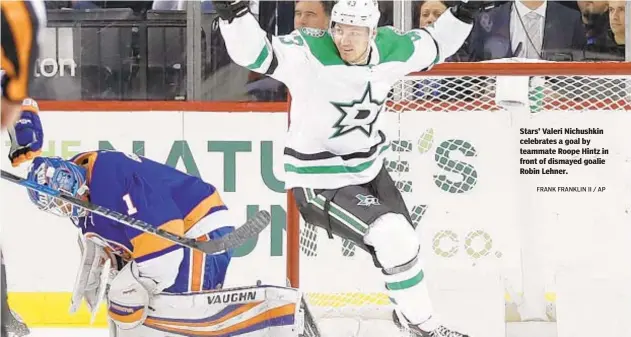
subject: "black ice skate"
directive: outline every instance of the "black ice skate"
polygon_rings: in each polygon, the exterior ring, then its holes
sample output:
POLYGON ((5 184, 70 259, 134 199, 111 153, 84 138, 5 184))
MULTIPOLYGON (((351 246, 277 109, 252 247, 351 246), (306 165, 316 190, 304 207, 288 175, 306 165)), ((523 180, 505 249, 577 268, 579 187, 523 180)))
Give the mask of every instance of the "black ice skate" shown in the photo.
POLYGON ((422 330, 416 325, 410 324, 406 321, 405 324, 400 319, 398 314, 393 310, 393 320, 396 325, 403 330, 411 334, 411 336, 418 337, 469 337, 469 335, 463 334, 456 331, 451 330, 448 328, 441 325, 434 330, 429 332, 422 330))

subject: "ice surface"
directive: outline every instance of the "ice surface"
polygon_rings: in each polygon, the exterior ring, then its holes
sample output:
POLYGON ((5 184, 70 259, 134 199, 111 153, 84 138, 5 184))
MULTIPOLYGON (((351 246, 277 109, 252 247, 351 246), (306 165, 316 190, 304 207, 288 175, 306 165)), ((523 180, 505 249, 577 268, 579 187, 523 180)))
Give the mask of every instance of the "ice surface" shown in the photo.
POLYGON ((83 328, 32 328, 31 333, 26 337, 108 337, 108 333, 107 329, 83 328))

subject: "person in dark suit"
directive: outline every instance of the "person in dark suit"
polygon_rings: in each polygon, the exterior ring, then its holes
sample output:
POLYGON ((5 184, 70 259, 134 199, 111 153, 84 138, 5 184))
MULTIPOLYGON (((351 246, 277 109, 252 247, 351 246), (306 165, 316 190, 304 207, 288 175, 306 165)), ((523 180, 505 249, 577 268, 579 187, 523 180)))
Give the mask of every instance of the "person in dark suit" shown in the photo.
POLYGON ((580 12, 569 8, 553 1, 535 1, 517 0, 513 2, 507 2, 478 17, 469 39, 469 53, 471 61, 478 61, 502 58, 518 57, 551 60, 574 60, 579 59, 586 42, 586 35, 580 12))

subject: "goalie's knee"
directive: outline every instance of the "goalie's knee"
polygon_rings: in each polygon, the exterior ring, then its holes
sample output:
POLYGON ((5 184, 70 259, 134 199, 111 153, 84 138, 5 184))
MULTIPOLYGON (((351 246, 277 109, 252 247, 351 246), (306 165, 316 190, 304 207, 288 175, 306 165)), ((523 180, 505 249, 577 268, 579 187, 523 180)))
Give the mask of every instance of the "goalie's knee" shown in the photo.
POLYGON ((376 258, 386 274, 393 274, 398 273, 397 269, 405 266, 409 264, 416 264, 420 246, 418 236, 412 226, 402 214, 388 213, 376 219, 364 237, 364 243, 372 247, 376 258))

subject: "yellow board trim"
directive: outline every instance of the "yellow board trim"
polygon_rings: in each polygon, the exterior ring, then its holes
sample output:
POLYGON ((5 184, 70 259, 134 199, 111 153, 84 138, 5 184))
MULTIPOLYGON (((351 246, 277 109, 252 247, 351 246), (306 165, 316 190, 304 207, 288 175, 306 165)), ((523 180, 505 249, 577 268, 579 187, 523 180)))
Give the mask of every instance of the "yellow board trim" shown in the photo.
POLYGON ((81 328, 103 328, 107 327, 107 313, 105 304, 102 303, 92 326, 90 322, 91 315, 85 303, 82 303, 77 313, 71 314, 69 310, 72 296, 72 292, 9 292, 8 297, 9 307, 18 314, 29 327, 65 327, 69 326, 81 328))
MULTIPOLYGON (((9 292, 9 304, 12 310, 19 314, 25 323, 30 327, 65 327, 88 328, 107 328, 107 309, 103 302, 95 318, 94 324, 90 325, 90 314, 85 303, 82 303, 78 311, 74 314, 69 313, 70 304, 72 296, 72 292, 9 292)), ((342 294, 320 293, 308 293, 307 297, 317 308, 318 304, 333 307, 360 305, 363 303, 356 303, 351 299, 364 297, 367 293, 346 293, 342 294), (343 301, 336 301, 341 297, 346 299, 343 301)), ((381 294, 375 297, 370 303, 379 305, 388 304, 389 300, 386 294, 381 294)), ((546 301, 556 303, 556 293, 546 293, 546 301)), ((511 299, 507 292, 505 299, 507 303, 511 303, 511 299)))

